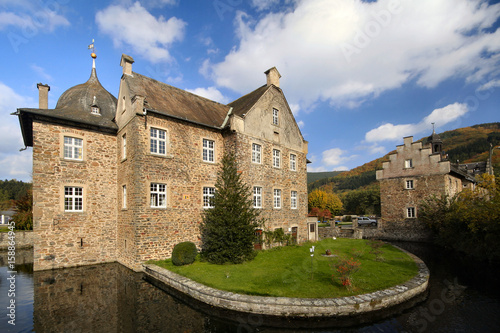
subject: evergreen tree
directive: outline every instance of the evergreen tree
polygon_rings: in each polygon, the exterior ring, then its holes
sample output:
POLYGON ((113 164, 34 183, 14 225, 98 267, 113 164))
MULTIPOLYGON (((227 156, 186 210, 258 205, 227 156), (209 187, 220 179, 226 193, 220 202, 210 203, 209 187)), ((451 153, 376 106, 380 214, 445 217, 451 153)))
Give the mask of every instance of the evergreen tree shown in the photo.
POLYGON ((215 188, 215 193, 212 199, 213 208, 205 209, 201 226, 202 248, 201 254, 204 259, 212 263, 221 264, 228 262, 233 263, 239 263, 253 259, 255 255, 254 246, 255 230, 262 221, 259 220, 260 211, 253 208, 250 189, 241 179, 241 175, 238 173, 236 159, 234 153, 228 153, 223 156, 221 168, 218 173, 215 188))

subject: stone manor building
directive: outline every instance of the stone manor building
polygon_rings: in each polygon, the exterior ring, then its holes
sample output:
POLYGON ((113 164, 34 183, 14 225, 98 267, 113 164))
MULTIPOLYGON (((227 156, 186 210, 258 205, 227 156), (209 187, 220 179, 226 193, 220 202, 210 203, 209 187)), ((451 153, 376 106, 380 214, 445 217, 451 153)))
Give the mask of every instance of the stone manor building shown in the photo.
POLYGON ((163 259, 169 257, 175 244, 189 240, 201 246, 199 227, 203 210, 209 209, 220 161, 226 150, 237 154, 239 172, 252 191, 254 207, 262 210, 261 216, 266 219, 266 229, 282 228, 300 242, 308 239, 307 212, 307 185, 306 156, 308 148, 279 84, 280 75, 276 67, 265 71, 267 83, 227 105, 215 102, 131 71, 134 59, 126 54, 121 57, 122 74, 117 99, 103 87, 96 76, 95 53, 89 81, 70 88, 61 95, 54 109, 48 107, 49 85, 39 84, 39 109, 19 108, 17 112, 25 145, 33 147, 34 245, 34 269, 38 270, 117 261, 134 270, 142 270, 141 263, 150 259, 163 259))
POLYGON ((380 184, 381 204, 381 218, 379 225, 378 237, 386 239, 421 241, 427 241, 430 236, 429 232, 418 218, 419 206, 424 199, 432 195, 438 196, 445 194, 452 196, 466 188, 474 188, 476 183, 475 175, 486 172, 486 163, 477 163, 473 167, 465 164, 461 165, 452 163, 446 157, 442 150, 442 139, 433 131, 432 135, 428 137, 425 144, 421 141, 413 143, 413 137, 405 137, 403 145, 398 145, 395 153, 389 156, 390 160, 383 163, 383 170, 376 170, 376 177, 380 184))

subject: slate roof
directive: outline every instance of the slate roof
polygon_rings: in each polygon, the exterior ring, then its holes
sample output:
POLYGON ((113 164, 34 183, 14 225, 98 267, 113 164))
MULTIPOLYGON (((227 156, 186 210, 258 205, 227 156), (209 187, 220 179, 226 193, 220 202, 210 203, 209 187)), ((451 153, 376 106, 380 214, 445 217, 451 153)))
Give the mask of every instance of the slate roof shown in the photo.
POLYGON ((267 91, 268 87, 267 85, 263 85, 249 94, 245 95, 234 101, 228 104, 230 107, 234 107, 232 113, 242 117, 246 114, 257 101, 261 98, 263 94, 267 91))
POLYGON ((19 108, 16 113, 19 117, 22 132, 24 140, 26 146, 32 146, 32 122, 34 118, 39 119, 43 119, 57 123, 68 124, 79 127, 93 128, 102 131, 116 133, 118 128, 114 120, 116 112, 117 99, 102 86, 97 78, 96 69, 92 68, 91 74, 87 82, 75 86, 68 89, 60 96, 55 109, 19 108), (99 115, 91 113, 91 106, 97 106, 101 110, 99 115))
POLYGON ((158 81, 134 72, 130 75, 124 75, 124 83, 128 86, 131 96, 141 96, 145 97, 145 106, 148 110, 205 125, 216 127, 220 127, 223 123, 227 115, 230 108, 229 106, 216 102, 158 81))

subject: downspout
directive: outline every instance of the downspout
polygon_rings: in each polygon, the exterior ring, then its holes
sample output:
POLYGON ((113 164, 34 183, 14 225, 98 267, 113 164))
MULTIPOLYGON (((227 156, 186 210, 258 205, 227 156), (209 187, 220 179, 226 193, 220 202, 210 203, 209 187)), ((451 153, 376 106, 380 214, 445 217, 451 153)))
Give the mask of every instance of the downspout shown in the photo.
POLYGON ((233 107, 230 107, 230 108, 221 127, 222 130, 227 124, 232 113, 233 107))

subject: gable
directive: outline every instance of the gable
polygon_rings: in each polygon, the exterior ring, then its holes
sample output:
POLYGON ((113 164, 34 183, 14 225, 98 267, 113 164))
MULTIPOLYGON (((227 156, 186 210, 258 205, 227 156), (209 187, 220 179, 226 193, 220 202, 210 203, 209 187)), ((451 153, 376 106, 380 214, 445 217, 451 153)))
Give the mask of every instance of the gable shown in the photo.
POLYGON ((242 126, 233 126, 248 135, 276 142, 281 145, 294 150, 306 152, 306 143, 296 122, 292 112, 281 89, 273 85, 269 86, 263 86, 251 93, 233 102, 229 105, 233 107, 233 114, 242 120, 242 126), (273 109, 277 110, 278 116, 278 124, 273 124, 273 109))

